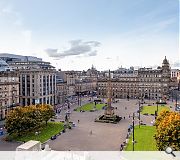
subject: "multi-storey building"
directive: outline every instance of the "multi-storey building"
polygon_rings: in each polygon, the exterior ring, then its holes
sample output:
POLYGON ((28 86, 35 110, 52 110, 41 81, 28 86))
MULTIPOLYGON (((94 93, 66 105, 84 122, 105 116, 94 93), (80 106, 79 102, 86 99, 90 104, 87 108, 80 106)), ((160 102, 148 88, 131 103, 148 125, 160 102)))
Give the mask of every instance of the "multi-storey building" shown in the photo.
POLYGON ((55 67, 51 66, 49 62, 44 62, 40 59, 36 57, 21 56, 17 55, 5 54, 0 54, 0 57, 4 59, 13 70, 16 71, 19 76, 19 80, 20 84, 19 91, 20 105, 23 106, 34 104, 42 103, 49 104, 53 105, 56 104, 56 95, 55 97, 56 91, 56 74, 55 67))
POLYGON ((56 93, 57 104, 61 104, 65 103, 67 96, 67 86, 66 82, 59 82, 58 84, 57 82, 56 88, 57 92, 56 93))
POLYGON ((13 71, 0 71, 0 120, 4 119, 7 113, 13 108, 18 105, 19 105, 19 77, 17 73, 13 71))
POLYGON ((171 78, 175 78, 180 77, 180 70, 178 69, 171 69, 171 78))
POLYGON ((92 93, 94 91, 96 91, 97 87, 96 88, 97 84, 97 81, 93 81, 87 80, 83 79, 85 80, 80 80, 76 82, 76 85, 75 89, 77 96, 79 94, 84 95, 88 95, 92 93))
MULTIPOLYGON (((169 94, 169 87, 171 74, 170 69, 169 63, 166 58, 163 61, 162 67, 158 67, 157 69, 147 68, 141 68, 135 71, 131 72, 127 75, 127 72, 124 77, 124 75, 114 76, 116 77, 111 79, 112 83, 112 94, 114 98, 142 98, 155 99, 168 98, 169 94)), ((101 97, 107 97, 107 78, 102 78, 98 79, 98 96, 101 97)))

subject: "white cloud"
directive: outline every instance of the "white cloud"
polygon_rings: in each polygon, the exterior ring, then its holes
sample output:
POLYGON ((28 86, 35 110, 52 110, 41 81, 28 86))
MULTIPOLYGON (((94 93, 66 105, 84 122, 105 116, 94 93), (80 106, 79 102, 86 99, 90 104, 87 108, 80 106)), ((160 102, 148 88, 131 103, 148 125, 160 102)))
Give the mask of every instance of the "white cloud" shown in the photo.
POLYGON ((55 49, 49 48, 44 51, 48 54, 49 57, 57 58, 55 59, 59 58, 63 58, 71 56, 83 56, 81 55, 88 56, 96 56, 97 54, 97 50, 94 50, 95 47, 99 47, 100 43, 101 42, 94 41, 90 41, 82 42, 84 41, 77 39, 79 40, 73 40, 69 42, 70 44, 70 48, 63 51, 58 52, 58 49, 55 49))

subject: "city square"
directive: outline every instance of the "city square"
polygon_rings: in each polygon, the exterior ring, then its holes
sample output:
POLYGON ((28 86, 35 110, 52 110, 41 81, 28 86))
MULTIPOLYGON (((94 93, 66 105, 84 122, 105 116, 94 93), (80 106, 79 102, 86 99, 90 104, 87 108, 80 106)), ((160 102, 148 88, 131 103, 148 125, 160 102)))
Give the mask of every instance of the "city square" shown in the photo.
MULTIPOLYGON (((126 139, 128 127, 132 124, 132 117, 129 118, 129 114, 131 117, 134 111, 137 113, 138 107, 138 100, 132 100, 128 101, 127 99, 120 99, 118 103, 113 103, 112 106, 117 108, 115 111, 117 115, 122 116, 122 120, 117 124, 103 123, 94 122, 95 118, 104 113, 104 110, 97 111, 93 112, 77 112, 72 110, 77 107, 77 104, 72 105, 70 109, 71 110, 70 121, 72 121, 77 125, 71 130, 69 130, 65 133, 61 135, 54 140, 51 140, 47 142, 53 150, 75 150, 79 151, 83 150, 96 151, 94 150, 111 151, 118 151, 121 145, 126 139), (92 134, 89 133, 92 131, 92 134), (79 119, 79 124, 78 122, 79 119)), ((20 143, 5 142, 1 141, 2 145, 4 143, 3 148, 0 149, 7 150, 14 150, 20 143), (7 144, 7 148, 5 147, 7 144)), ((146 116, 142 115, 141 119, 146 125, 151 125, 151 122, 154 118, 154 116, 146 116)), ((63 109, 59 115, 58 113, 56 121, 63 121, 66 114, 67 108, 64 111, 63 109)), ((81 103, 84 104, 89 103, 87 98, 81 103)), ((138 125, 138 120, 136 122, 138 125)))
MULTIPOLYGON (((1 0, 0 5, 0 89, 0 159, 4 159, 1 151, 16 151, 10 153, 17 153, 21 151, 37 151, 41 154, 50 151, 49 158, 42 156, 42 160, 51 159, 50 154, 62 153, 69 154, 64 160, 75 160, 74 151, 82 152, 82 156, 77 160, 96 160, 88 155, 92 151, 98 151, 99 156, 104 153, 111 154, 116 153, 120 154, 129 153, 147 153, 152 155, 145 157, 151 160, 153 156, 163 153, 165 157, 178 158, 176 152, 180 152, 180 80, 179 33, 179 0, 137 0, 120 0, 116 1, 96 0, 68 0, 40 1, 33 0, 29 1, 17 0, 1 0)), ((113 158, 104 155, 104 160, 113 158)), ((130 158, 119 158, 125 160, 130 158)), ((4 157, 9 156, 8 152, 4 157)), ((57 159, 61 158, 56 154, 57 159)))
MULTIPOLYGON (((73 112, 73 108, 72 107, 72 112, 70 118, 71 121, 75 122, 77 126, 71 130, 67 131, 68 132, 60 136, 54 141, 51 141, 47 143, 55 150, 86 150, 93 151, 97 150, 108 151, 118 151, 120 147, 120 143, 121 144, 125 141, 127 134, 128 127, 132 124, 132 118, 128 118, 130 114, 132 116, 133 112, 137 112, 138 108, 138 101, 136 100, 129 100, 131 101, 124 100, 120 100, 120 102, 111 104, 113 107, 117 107, 117 110, 115 110, 115 113, 123 117, 121 121, 117 124, 103 123, 94 122, 95 118, 96 118, 105 111, 101 110, 102 111, 89 112, 73 112), (89 133, 92 131, 92 134, 89 133), (124 108, 127 107, 127 109, 124 108), (79 119, 79 124, 78 122, 79 119)), ((150 116, 149 117, 145 116, 142 116, 142 121, 148 125, 151 125, 151 121, 155 118, 150 116)), ((63 115, 62 118, 64 117, 63 115)))

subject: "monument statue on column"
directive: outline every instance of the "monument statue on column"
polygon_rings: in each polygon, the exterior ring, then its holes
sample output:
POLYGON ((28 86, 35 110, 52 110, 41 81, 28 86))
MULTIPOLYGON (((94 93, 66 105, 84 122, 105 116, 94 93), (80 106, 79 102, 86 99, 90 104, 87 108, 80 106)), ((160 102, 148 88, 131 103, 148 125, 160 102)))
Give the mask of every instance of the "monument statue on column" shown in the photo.
POLYGON ((117 115, 115 115, 114 111, 114 107, 112 107, 112 90, 111 77, 111 73, 109 69, 108 79, 107 81, 108 85, 107 100, 107 107, 105 109, 104 115, 100 115, 99 117, 95 119, 95 122, 110 123, 117 123, 123 118, 117 115))

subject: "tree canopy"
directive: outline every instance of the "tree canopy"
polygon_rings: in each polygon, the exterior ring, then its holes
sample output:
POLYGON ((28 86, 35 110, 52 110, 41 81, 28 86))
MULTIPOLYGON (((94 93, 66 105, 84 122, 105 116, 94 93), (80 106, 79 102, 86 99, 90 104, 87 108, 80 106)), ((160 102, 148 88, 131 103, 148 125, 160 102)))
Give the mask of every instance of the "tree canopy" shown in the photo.
POLYGON ((157 117, 155 125, 156 125, 156 131, 157 131, 155 136, 156 142, 158 149, 159 150, 163 150, 167 147, 172 147, 174 150, 179 151, 180 149, 180 114, 176 112, 168 111, 162 111, 158 117, 157 117))
POLYGON ((11 134, 16 133, 14 134, 20 135, 24 133, 25 132, 33 130, 40 127, 45 121, 47 125, 47 121, 54 115, 54 111, 52 107, 52 106, 45 104, 38 105, 40 104, 36 105, 32 105, 23 107, 16 107, 14 110, 10 111, 6 118, 6 121, 5 126, 7 130, 8 133, 11 134))

